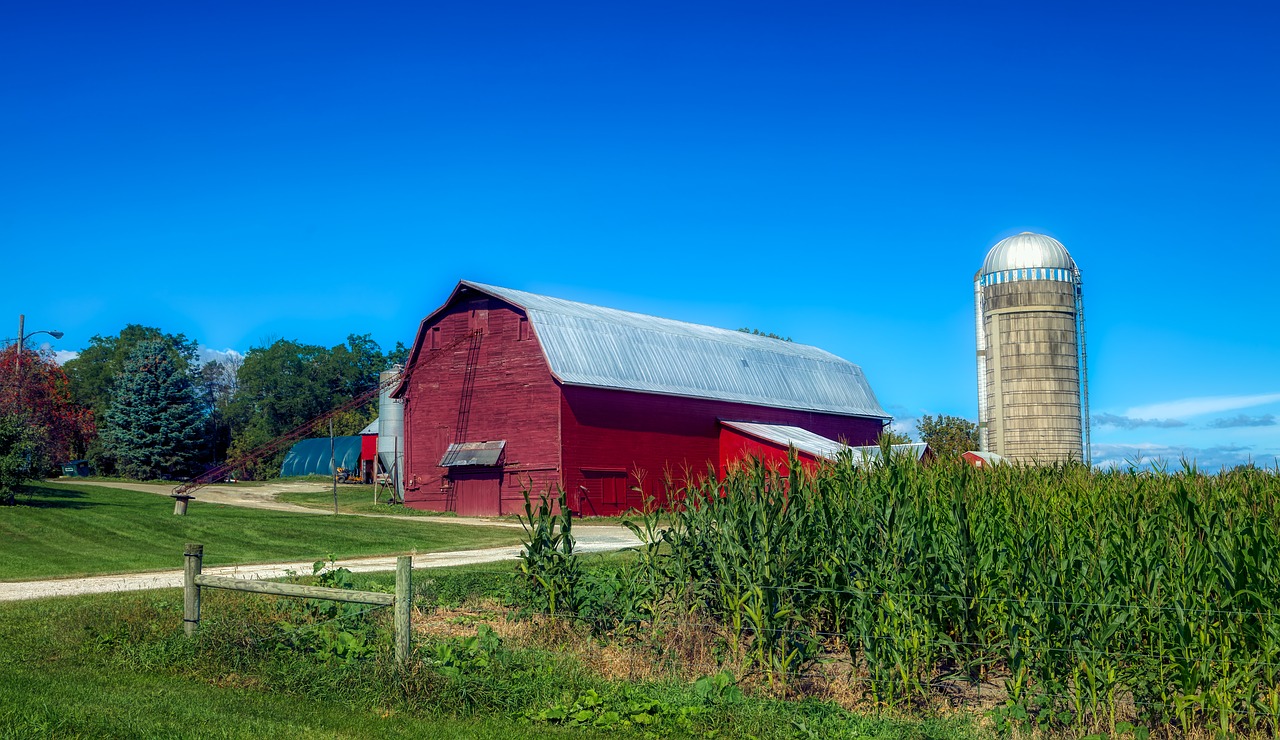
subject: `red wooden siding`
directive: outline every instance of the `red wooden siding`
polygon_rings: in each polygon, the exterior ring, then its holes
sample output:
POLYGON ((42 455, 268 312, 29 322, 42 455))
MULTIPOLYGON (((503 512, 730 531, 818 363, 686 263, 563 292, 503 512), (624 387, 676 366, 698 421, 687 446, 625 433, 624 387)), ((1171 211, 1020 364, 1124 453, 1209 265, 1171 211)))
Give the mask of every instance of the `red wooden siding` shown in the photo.
POLYGON ((559 392, 532 331, 520 339, 523 313, 501 301, 486 299, 460 301, 440 312, 419 332, 418 363, 405 394, 405 439, 406 503, 413 508, 491 515, 522 511, 524 488, 538 492, 559 483, 559 392), (449 470, 438 465, 449 444, 456 441, 484 441, 506 439, 503 469, 471 470, 457 469, 458 475, 448 478, 449 470), (478 328, 483 332, 473 359, 477 366, 468 385, 467 367, 472 348, 468 340, 449 350, 429 349, 434 341, 444 348, 478 328), (459 424, 465 426, 464 439, 457 439, 459 424), (448 356, 435 358, 432 353, 447 352, 448 356))
POLYGON ((702 399, 693 399, 584 387, 564 387, 561 408, 561 435, 564 482, 577 511, 584 514, 615 514, 641 502, 641 493, 629 490, 625 503, 609 504, 603 482, 597 480, 599 471, 618 471, 627 475, 627 488, 642 487, 643 496, 654 496, 660 503, 667 500, 666 480, 668 475, 678 487, 689 476, 703 476, 714 466, 718 471, 723 465, 719 419, 799 426, 826 437, 857 445, 874 443, 882 428, 881 420, 757 406, 702 399))
POLYGON ((647 497, 668 501, 668 481, 678 488, 686 479, 722 471, 726 461, 750 452, 785 462, 785 452, 736 433, 723 434, 719 419, 797 426, 852 445, 873 444, 882 429, 881 420, 617 390, 560 385, 552 376, 537 339, 537 329, 520 310, 504 301, 471 292, 456 292, 452 301, 423 321, 411 356, 417 365, 401 395, 405 402, 405 496, 408 506, 471 515, 497 515, 523 511, 523 490, 536 494, 563 485, 577 513, 609 515, 642 506, 647 497), (438 465, 450 443, 506 440, 504 455, 498 466, 445 469, 438 465), (478 344, 467 338, 480 331, 478 344))

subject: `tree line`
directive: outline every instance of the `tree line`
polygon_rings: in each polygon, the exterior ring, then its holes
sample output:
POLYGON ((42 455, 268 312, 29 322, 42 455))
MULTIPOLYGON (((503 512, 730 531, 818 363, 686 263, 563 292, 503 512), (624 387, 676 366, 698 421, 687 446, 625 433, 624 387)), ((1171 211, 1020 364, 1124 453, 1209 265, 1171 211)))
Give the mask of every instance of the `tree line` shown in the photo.
MULTIPOLYGON (((408 356, 401 342, 385 353, 369 334, 350 334, 344 343, 329 347, 276 338, 249 349, 248 354, 201 362, 198 341, 154 327, 130 324, 114 335, 95 335, 79 356, 59 367, 51 353, 11 346, 0 352, 0 502, 9 496, 19 478, 55 472, 61 462, 87 458, 96 473, 148 480, 183 478, 250 451, 292 429, 376 387, 379 373, 408 356)), ((335 434, 355 434, 377 416, 376 403, 335 418, 335 434)), ((261 476, 278 470, 282 454, 261 463, 256 473, 261 476)))

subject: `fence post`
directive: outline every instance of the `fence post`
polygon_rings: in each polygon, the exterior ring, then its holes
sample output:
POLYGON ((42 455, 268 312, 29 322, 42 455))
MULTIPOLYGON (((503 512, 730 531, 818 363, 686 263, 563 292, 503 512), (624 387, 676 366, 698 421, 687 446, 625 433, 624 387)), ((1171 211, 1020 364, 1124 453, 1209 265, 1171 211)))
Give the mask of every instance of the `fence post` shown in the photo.
POLYGON ((202 567, 203 545, 188 543, 184 549, 184 629, 186 636, 193 636, 197 630, 200 619, 200 588, 195 582, 196 576, 201 573, 202 567))
POLYGON ((410 627, 410 618, 412 603, 412 556, 398 556, 396 567, 396 586, 394 610, 395 650, 396 662, 402 666, 408 662, 411 646, 410 627))

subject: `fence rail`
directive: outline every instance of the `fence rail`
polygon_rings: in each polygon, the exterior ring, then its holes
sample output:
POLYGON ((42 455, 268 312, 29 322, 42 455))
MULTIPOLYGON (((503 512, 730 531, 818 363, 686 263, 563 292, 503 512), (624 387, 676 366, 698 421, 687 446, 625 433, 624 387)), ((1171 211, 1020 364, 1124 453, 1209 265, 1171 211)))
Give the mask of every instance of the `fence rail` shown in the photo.
POLYGON ((395 655, 398 663, 403 664, 409 659, 411 640, 412 559, 409 555, 397 557, 395 594, 361 591, 259 580, 202 575, 203 544, 187 544, 184 549, 184 628, 187 635, 192 636, 198 631, 201 615, 201 588, 211 588, 298 598, 309 598, 392 607, 394 615, 395 643, 395 655))

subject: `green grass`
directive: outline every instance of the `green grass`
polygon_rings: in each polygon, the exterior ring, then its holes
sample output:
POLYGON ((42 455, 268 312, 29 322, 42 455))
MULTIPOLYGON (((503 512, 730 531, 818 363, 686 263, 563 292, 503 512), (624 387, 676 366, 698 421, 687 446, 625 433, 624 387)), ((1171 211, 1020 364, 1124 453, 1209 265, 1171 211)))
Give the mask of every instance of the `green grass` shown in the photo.
POLYGON ((489 528, 433 522, 349 516, 327 517, 226 506, 193 501, 186 517, 173 516, 173 500, 153 494, 79 484, 45 483, 28 487, 19 494, 19 506, 0 509, 0 580, 10 581, 175 568, 181 567, 181 554, 184 542, 204 543, 206 566, 294 560, 326 559, 408 552, 436 552, 519 544, 521 532, 508 528, 489 528))
POLYGON ((492 738, 500 740, 546 737, 592 738, 604 734, 555 731, 500 716, 457 718, 414 711, 338 696, 325 700, 267 688, 255 676, 217 670, 206 673, 189 665, 181 672, 163 664, 162 654, 183 652, 176 626, 180 617, 180 591, 159 591, 146 594, 120 594, 0 604, 0 669, 0 738, 72 737, 205 738, 492 738), (112 647, 114 636, 130 630, 150 632, 144 637, 134 636, 125 656, 112 647))
MULTIPOLYGON (((453 512, 437 512, 415 509, 401 505, 392 505, 387 503, 388 493, 384 490, 379 493, 379 503, 373 504, 373 485, 339 484, 338 489, 339 512, 350 514, 372 514, 398 516, 455 517, 453 512)), ((277 500, 305 507, 333 511, 333 493, 331 489, 326 491, 284 492, 277 495, 277 500)))
MULTIPOLYGON (((566 729, 528 719, 525 714, 567 704, 587 692, 597 692, 610 705, 625 696, 657 701, 670 708, 702 705, 691 686, 680 682, 629 684, 602 680, 557 652, 499 647, 489 663, 469 663, 451 677, 437 669, 440 641, 417 639, 415 664, 403 674, 392 668, 387 651, 355 663, 334 662, 320 654, 286 648, 273 626, 283 602, 304 602, 214 591, 206 593, 202 631, 196 640, 181 635, 181 592, 175 589, 0 604, 0 737, 271 738, 528 738, 646 738, 637 729, 566 729)), ((890 718, 852 714, 826 702, 792 702, 750 698, 733 706, 704 708, 690 736, 669 726, 659 727, 653 737, 975 738, 979 734, 971 718, 890 718)), ((415 572, 415 581, 436 580, 465 590, 470 583, 486 594, 490 578, 514 567, 489 565, 415 572)), ((381 644, 390 640, 383 624, 375 638, 381 644)))

